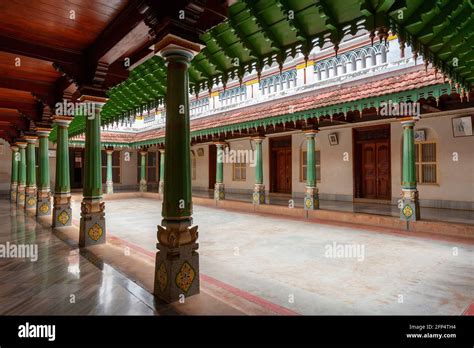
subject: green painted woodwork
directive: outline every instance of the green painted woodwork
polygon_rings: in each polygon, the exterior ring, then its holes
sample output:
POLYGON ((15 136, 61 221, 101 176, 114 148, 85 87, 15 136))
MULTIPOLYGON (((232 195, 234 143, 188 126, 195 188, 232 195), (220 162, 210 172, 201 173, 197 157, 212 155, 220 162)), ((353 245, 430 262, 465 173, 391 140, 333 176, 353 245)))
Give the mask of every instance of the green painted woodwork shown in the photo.
POLYGON ((306 151, 307 159, 307 164, 306 168, 307 172, 307 179, 306 186, 310 187, 314 187, 316 182, 315 173, 315 139, 314 134, 307 134, 307 153, 306 151))
POLYGON ((100 121, 100 112, 96 112, 96 116, 91 118, 87 117, 81 117, 86 119, 86 132, 85 153, 84 176, 83 196, 89 198, 102 198, 102 173, 101 152, 100 129, 101 126, 100 121))
POLYGON ((111 182, 113 181, 112 166, 112 156, 113 152, 111 151, 107 151, 107 161, 106 176, 106 180, 107 182, 111 182))
POLYGON ((140 165, 141 163, 140 170, 140 181, 145 181, 146 179, 146 152, 142 152, 140 153, 141 159, 140 165))
POLYGON ((262 140, 257 138, 256 143, 256 150, 255 148, 256 153, 256 157, 255 178, 255 183, 258 184, 263 184, 263 159, 262 144, 262 140))
POLYGON ((217 149, 216 164, 216 183, 223 183, 223 161, 224 155, 223 144, 216 144, 217 149))
POLYGON ((187 52, 178 50, 172 53, 170 51, 167 56, 167 88, 166 103, 167 107, 165 151, 167 158, 172 159, 172 165, 165 165, 164 177, 163 206, 162 212, 163 220, 168 221, 179 220, 183 222, 191 220, 192 210, 190 141, 189 92, 189 84, 188 65, 191 58, 187 52))
POLYGON ((55 193, 66 193, 70 192, 70 180, 69 159, 68 136, 68 130, 67 126, 61 125, 56 126, 58 136, 57 141, 56 167, 55 182, 55 193))
MULTIPOLYGON (((192 60, 188 73, 192 92, 208 89, 217 83, 226 84, 229 79, 242 79, 246 72, 259 71, 265 66, 276 62, 281 65, 287 58, 301 52, 306 57, 315 46, 323 47, 328 39, 337 47, 344 36, 355 33, 363 28, 373 33, 374 39, 378 34, 384 39, 385 32, 376 31, 382 27, 397 34, 400 40, 410 46, 421 56, 462 88, 469 90, 474 78, 474 2, 470 0, 439 0, 435 1, 417 0, 333 0, 329 1, 299 0, 239 0, 229 7, 228 19, 204 33, 201 37, 204 47, 192 60)), ((164 99, 167 90, 166 68, 162 57, 154 56, 132 70, 127 80, 109 90, 109 100, 104 107, 102 117, 103 125, 132 117, 146 108, 151 108, 164 99)), ((85 132, 85 122, 83 118, 72 123, 70 130, 71 136, 85 132)), ((54 133, 50 139, 56 139, 54 133)))
POLYGON ((164 178, 165 164, 165 153, 161 151, 160 152, 160 182, 164 182, 164 178))
POLYGON ((36 172, 35 151, 35 143, 30 141, 27 145, 26 152, 26 185, 29 186, 36 186, 36 172))
POLYGON ((402 154, 403 158, 402 161, 403 165, 402 174, 402 188, 407 189, 416 189, 416 179, 415 156, 414 133, 414 122, 403 122, 403 145, 402 154))
POLYGON ((12 149, 12 158, 11 177, 11 183, 13 184, 17 184, 18 182, 18 178, 19 156, 18 149, 16 148, 14 149, 12 149))
POLYGON ((39 168, 38 189, 49 189, 50 185, 49 157, 48 140, 48 136, 39 136, 39 168))
POLYGON ((26 148, 20 146, 19 152, 20 154, 20 159, 18 171, 18 184, 21 185, 25 185, 26 183, 26 173, 27 169, 26 160, 26 148))

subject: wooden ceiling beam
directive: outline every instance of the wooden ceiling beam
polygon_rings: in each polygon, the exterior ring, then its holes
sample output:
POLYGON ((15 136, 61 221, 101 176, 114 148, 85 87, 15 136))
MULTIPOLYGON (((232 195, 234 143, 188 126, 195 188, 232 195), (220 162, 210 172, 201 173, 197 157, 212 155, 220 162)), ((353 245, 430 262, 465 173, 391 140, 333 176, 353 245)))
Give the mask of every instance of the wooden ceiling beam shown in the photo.
POLYGON ((79 52, 68 50, 61 48, 42 45, 36 42, 26 41, 10 37, 4 35, 0 35, 0 41, 2 44, 1 50, 3 51, 51 62, 62 64, 78 64, 82 59, 82 54, 79 52))

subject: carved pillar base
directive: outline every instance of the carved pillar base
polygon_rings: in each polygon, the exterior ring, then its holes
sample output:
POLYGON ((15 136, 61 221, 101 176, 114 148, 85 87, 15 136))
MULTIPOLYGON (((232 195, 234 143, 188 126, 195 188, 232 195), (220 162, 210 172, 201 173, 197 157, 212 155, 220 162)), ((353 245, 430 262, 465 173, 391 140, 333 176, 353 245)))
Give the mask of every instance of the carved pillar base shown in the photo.
POLYGON ((140 183, 139 188, 140 192, 147 192, 147 184, 145 180, 140 180, 140 183))
POLYGON ((263 184, 255 184, 254 188, 253 199, 253 204, 258 204, 256 205, 265 204, 265 185, 263 184))
POLYGON ((17 206, 22 207, 26 206, 25 205, 25 197, 26 199, 25 190, 26 189, 25 185, 19 184, 17 190, 17 198, 16 200, 17 206))
POLYGON ((72 211, 70 202, 71 198, 70 193, 55 193, 54 195, 52 227, 57 228, 71 226, 72 222, 72 211))
POLYGON ((107 181, 106 184, 106 194, 113 194, 114 192, 113 186, 113 182, 107 181))
POLYGON ((17 199, 17 190, 18 186, 17 183, 13 183, 12 185, 11 183, 10 198, 11 203, 16 203, 17 199))
POLYGON ((417 189, 402 189, 402 196, 399 202, 400 214, 400 219, 407 221, 415 221, 420 220, 420 216, 419 197, 417 189))
POLYGON ((51 213, 51 194, 49 189, 38 189, 37 195, 36 216, 41 216, 50 215, 51 213))
POLYGON ((25 190, 25 209, 36 209, 37 195, 37 187, 35 186, 27 186, 25 190))
POLYGON ((164 182, 165 181, 161 180, 159 182, 159 194, 162 195, 163 195, 164 189, 164 182))
POLYGON ((224 200, 225 198, 225 185, 222 183, 215 183, 214 195, 214 199, 217 200, 224 200))
POLYGON ((79 236, 79 246, 82 247, 88 247, 87 246, 105 243, 106 239, 105 209, 105 202, 102 202, 101 199, 83 198, 81 205, 81 214, 79 236))
POLYGON ((307 185, 304 201, 304 209, 307 210, 312 210, 319 209, 319 199, 318 188, 316 187, 308 187, 307 185))
POLYGON ((158 238, 156 258, 155 270, 154 293, 157 297, 166 302, 170 303, 182 299, 180 298, 191 296, 199 293, 199 256, 197 250, 199 246, 196 242, 198 235, 198 225, 191 226, 191 222, 167 222, 163 219, 163 226, 158 225, 158 238))

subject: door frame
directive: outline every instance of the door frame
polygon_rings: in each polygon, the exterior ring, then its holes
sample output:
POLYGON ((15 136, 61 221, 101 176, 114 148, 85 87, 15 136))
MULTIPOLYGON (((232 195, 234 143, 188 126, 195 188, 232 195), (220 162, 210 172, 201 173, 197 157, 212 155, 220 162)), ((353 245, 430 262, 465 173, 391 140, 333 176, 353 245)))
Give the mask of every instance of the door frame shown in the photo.
MULTIPOLYGON (((392 182, 391 151, 391 126, 390 122, 385 124, 381 124, 362 127, 356 127, 352 128, 352 141, 353 163, 353 202, 371 202, 384 203, 391 204, 392 192, 391 186, 392 182), (376 130, 382 130, 382 129, 387 131, 387 137, 379 139, 388 142, 389 152, 389 180, 390 184, 389 197, 388 199, 381 199, 377 198, 373 199, 362 198, 357 196, 357 179, 358 175, 357 171, 360 170, 361 171, 361 163, 357 163, 361 160, 360 154, 358 150, 358 144, 370 142, 374 142, 374 140, 357 140, 357 132, 369 131, 376 130)), ((360 172, 360 176, 363 174, 360 172)))
POLYGON ((208 189, 210 190, 214 190, 214 188, 216 181, 217 155, 217 148, 215 144, 209 144, 208 147, 209 154, 208 159, 208 169, 209 169, 208 173, 209 185, 208 189))
POLYGON ((286 195, 292 195, 292 169, 293 165, 292 160, 293 162, 292 143, 292 135, 285 135, 287 136, 269 137, 269 176, 270 182, 269 193, 273 194, 286 195), (276 175, 277 175, 275 166, 276 164, 274 158, 274 149, 273 144, 277 141, 281 141, 284 140, 289 140, 289 146, 279 148, 282 149, 290 150, 290 154, 291 158, 290 163, 290 168, 289 193, 282 193, 274 191, 274 187, 276 183, 276 175))

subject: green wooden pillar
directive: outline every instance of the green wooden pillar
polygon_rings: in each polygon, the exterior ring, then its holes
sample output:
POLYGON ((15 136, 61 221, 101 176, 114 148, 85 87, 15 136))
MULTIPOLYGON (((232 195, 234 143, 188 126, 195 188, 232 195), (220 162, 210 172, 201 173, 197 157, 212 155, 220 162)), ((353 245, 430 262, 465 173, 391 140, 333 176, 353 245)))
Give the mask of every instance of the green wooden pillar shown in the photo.
POLYGON ((146 161, 147 151, 145 150, 141 150, 140 152, 139 150, 140 158, 140 172, 139 191, 142 192, 147 192, 146 170, 146 161))
POLYGON ((162 195, 163 195, 164 191, 164 180, 165 162, 165 149, 159 149, 160 155, 160 169, 159 188, 159 194, 162 195))
POLYGON ((318 132, 317 130, 309 130, 305 132, 306 136, 307 145, 306 160, 307 160, 306 167, 306 189, 304 201, 304 210, 310 210, 319 209, 319 200, 318 189, 316 186, 316 178, 315 155, 315 137, 318 132))
POLYGON ((263 136, 259 136, 253 138, 255 145, 256 156, 255 181, 253 197, 253 204, 265 204, 265 186, 263 182, 263 152, 262 145, 264 138, 263 136))
POLYGON ((18 176, 17 197, 17 206, 24 207, 25 205, 25 200, 26 178, 26 151, 27 141, 22 141, 17 143, 19 148, 20 158, 19 156, 20 161, 18 167, 18 176))
POLYGON ((18 178, 18 173, 20 158, 19 147, 15 145, 11 145, 12 155, 11 179, 10 199, 12 203, 16 203, 17 198, 18 178))
POLYGON ((414 118, 402 118, 403 136, 402 161, 402 196, 399 202, 400 214, 401 219, 407 221, 415 221, 420 219, 419 196, 417 188, 416 176, 415 157, 414 128, 415 122, 414 118))
POLYGON ((70 184, 70 175, 69 150, 68 127, 72 120, 72 117, 60 116, 54 116, 53 121, 57 128, 56 168, 53 207, 53 213, 52 226, 56 228, 70 226, 72 223, 72 218, 70 184))
POLYGON ((51 200, 50 181, 49 158, 49 141, 48 137, 50 133, 51 129, 47 128, 38 128, 37 132, 39 139, 39 173, 37 195, 37 203, 36 216, 40 216, 49 215, 51 212, 51 200))
POLYGON ((85 147, 84 181, 83 190, 83 199, 81 205, 81 215, 79 233, 79 246, 82 247, 105 243, 106 237, 105 204, 102 200, 102 168, 101 145, 101 131, 100 112, 96 103, 94 106, 95 114, 86 116, 85 147))
POLYGON ((158 228, 158 239, 156 259, 154 291, 155 295, 167 302, 173 302, 184 296, 189 296, 199 293, 199 260, 197 239, 198 235, 197 226, 193 225, 192 210, 190 139, 189 95, 189 80, 188 69, 193 56, 200 48, 196 45, 196 51, 191 51, 189 45, 186 49, 180 46, 182 42, 171 35, 164 48, 160 42, 155 48, 165 60, 167 68, 167 82, 166 105, 167 110, 166 123, 165 149, 167 158, 172 160, 172 165, 166 165, 164 169, 164 186, 162 208, 162 221, 158 228))
POLYGON ((215 144, 217 148, 216 165, 216 180, 214 192, 214 200, 225 200, 225 188, 223 180, 224 178, 224 171, 223 167, 224 161, 224 148, 225 142, 216 142, 215 144))
POLYGON ((113 149, 109 148, 105 150, 106 152, 107 157, 106 178, 106 193, 109 194, 113 194, 113 180, 112 163, 113 159, 112 157, 113 153, 113 149))

